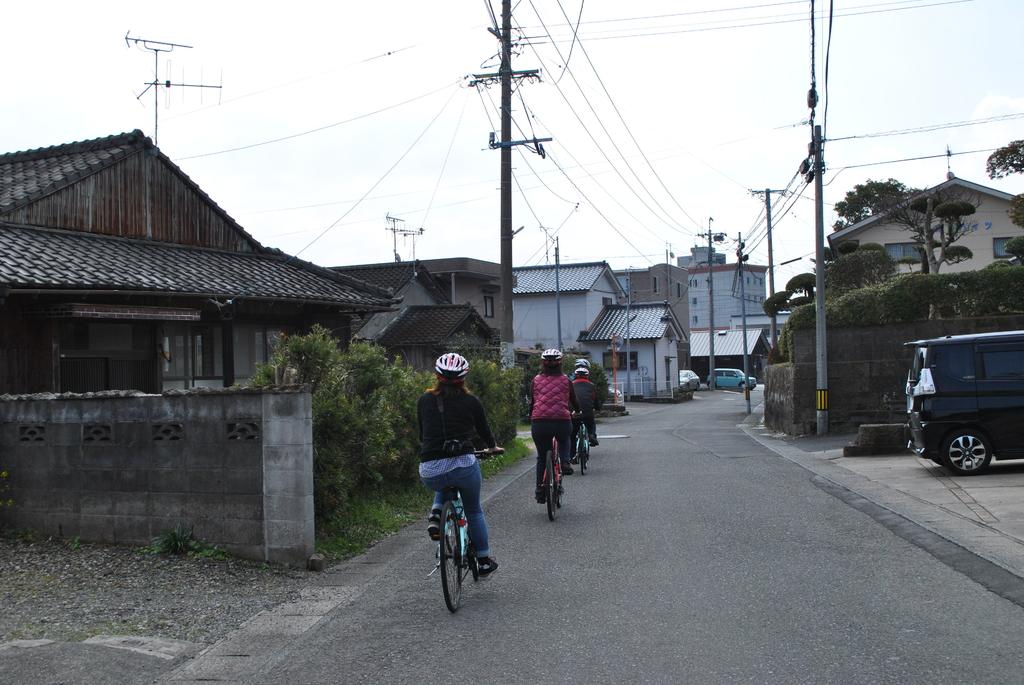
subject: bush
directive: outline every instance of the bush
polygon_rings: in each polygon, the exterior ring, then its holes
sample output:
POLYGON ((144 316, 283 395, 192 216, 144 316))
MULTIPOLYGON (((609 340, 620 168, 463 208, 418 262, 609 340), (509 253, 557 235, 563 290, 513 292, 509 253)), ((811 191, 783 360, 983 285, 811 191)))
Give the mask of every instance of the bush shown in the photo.
POLYGON ((503 445, 510 443, 516 437, 516 427, 519 416, 519 395, 522 384, 522 370, 518 368, 503 369, 496 362, 487 360, 470 360, 470 370, 466 380, 467 388, 479 398, 484 407, 492 431, 498 444, 503 445))
MULTIPOLYGON (((826 317, 829 327, 876 325, 929 319, 933 313, 942 318, 963 318, 1024 312, 1024 269, 998 268, 943 274, 907 274, 878 285, 851 291, 826 302, 826 317)), ((814 328, 815 322, 814 306, 806 305, 793 309, 779 336, 779 354, 785 361, 792 361, 793 330, 814 328)))
MULTIPOLYGON (((391 361, 382 347, 357 341, 343 351, 326 329, 315 325, 309 334, 282 338, 268 364, 259 368, 250 385, 257 387, 272 386, 276 368, 296 368, 298 382, 310 384, 312 392, 315 512, 319 522, 327 522, 345 511, 358 491, 377 491, 382 485, 408 486, 418 481, 419 441, 416 406, 419 396, 434 383, 433 374, 415 371, 400 359, 391 361)), ((472 358, 466 386, 482 401, 499 445, 511 442, 515 437, 521 369, 504 370, 491 358, 472 358)))
POLYGON ((860 244, 857 251, 871 252, 869 251, 880 252, 885 252, 885 248, 880 244, 872 242, 860 244))
POLYGON ((855 241, 847 240, 836 246, 836 252, 841 256, 853 253, 859 249, 859 245, 855 241))
POLYGON ((871 250, 858 250, 851 253, 843 255, 828 265, 825 273, 826 289, 826 297, 832 298, 850 291, 884 282, 896 275, 896 264, 887 253, 871 250))

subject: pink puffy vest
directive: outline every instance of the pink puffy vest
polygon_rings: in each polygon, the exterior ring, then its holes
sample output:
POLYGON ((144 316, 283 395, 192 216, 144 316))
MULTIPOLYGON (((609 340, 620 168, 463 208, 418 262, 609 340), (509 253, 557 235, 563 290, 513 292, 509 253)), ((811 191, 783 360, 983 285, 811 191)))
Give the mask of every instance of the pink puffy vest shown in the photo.
POLYGON ((541 374, 534 377, 532 387, 534 401, 530 420, 570 420, 569 402, 570 382, 565 374, 552 375, 541 374))

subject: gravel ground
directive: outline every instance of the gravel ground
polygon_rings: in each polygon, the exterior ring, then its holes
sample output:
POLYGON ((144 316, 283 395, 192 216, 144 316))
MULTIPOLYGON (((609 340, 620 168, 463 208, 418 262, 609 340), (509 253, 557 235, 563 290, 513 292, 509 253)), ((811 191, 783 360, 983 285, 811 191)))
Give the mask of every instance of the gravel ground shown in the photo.
POLYGON ((61 641, 78 641, 97 634, 152 636, 206 643, 214 642, 260 611, 298 597, 298 591, 307 583, 311 573, 235 559, 221 560, 144 553, 137 548, 83 543, 77 546, 65 540, 25 540, 0 536, 0 641, 43 638, 61 641))

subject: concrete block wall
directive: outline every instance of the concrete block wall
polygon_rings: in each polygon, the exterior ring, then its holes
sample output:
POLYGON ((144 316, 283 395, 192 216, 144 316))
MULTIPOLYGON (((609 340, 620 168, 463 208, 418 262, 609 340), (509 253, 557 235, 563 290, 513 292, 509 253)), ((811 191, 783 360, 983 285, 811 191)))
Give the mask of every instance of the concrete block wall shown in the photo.
MULTIPOLYGON (((877 326, 830 328, 828 332, 829 424, 831 430, 851 430, 865 423, 891 423, 905 420, 905 381, 913 350, 905 346, 905 342, 953 335, 1024 329, 1024 316, 999 316, 968 319, 943 319, 877 326)), ((799 435, 816 432, 815 396, 816 382, 815 359, 815 335, 813 330, 794 331, 794 363, 768 366, 765 387, 765 423, 771 429, 799 435)))
POLYGON ((180 523, 193 527, 195 537, 240 556, 302 566, 314 549, 311 397, 308 392, 262 392, 227 390, 146 395, 109 393, 0 399, 0 468, 7 469, 14 506, 0 510, 0 524, 17 529, 33 529, 44 534, 126 544, 145 544, 180 523))

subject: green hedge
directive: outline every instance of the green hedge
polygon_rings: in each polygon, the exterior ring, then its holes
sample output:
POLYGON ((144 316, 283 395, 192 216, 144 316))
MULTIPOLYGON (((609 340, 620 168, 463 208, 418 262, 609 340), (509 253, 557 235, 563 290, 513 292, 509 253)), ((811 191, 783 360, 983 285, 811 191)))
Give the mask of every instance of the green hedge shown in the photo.
MULTIPOLYGON (((314 496, 316 516, 322 523, 343 514, 358 491, 372 491, 382 485, 408 485, 418 481, 419 443, 416 410, 417 399, 434 381, 433 374, 412 369, 400 359, 391 361, 382 347, 356 341, 346 350, 339 349, 338 341, 318 325, 309 334, 282 337, 269 363, 259 368, 250 385, 261 388, 273 384, 275 368, 296 368, 299 383, 310 383, 312 392, 314 467, 314 496)), ((520 371, 502 370, 491 361, 472 360, 467 385, 482 400, 499 444, 511 441, 515 436, 520 371)))
MULTIPOLYGON (((928 319, 933 305, 941 318, 963 318, 1024 312, 1024 269, 984 269, 984 270, 942 274, 907 274, 881 284, 855 290, 826 301, 826 317, 829 327, 867 326, 928 319)), ((794 308, 780 335, 779 350, 782 360, 792 361, 793 330, 810 329, 815 326, 815 312, 813 303, 794 308)))

